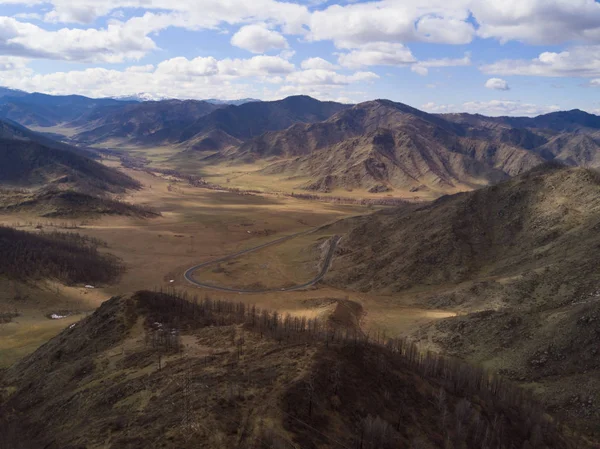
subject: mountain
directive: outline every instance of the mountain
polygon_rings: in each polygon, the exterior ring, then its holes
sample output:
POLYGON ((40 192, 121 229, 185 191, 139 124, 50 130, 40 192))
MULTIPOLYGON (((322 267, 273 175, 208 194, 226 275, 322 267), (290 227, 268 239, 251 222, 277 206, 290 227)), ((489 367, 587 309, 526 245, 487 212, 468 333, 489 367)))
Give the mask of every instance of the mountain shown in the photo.
POLYGON ((245 140, 263 134, 264 132, 285 129, 296 123, 310 123, 325 120, 348 106, 333 102, 322 102, 307 96, 293 96, 282 100, 267 102, 256 102, 246 103, 239 106, 227 106, 199 119, 184 130, 180 136, 180 141, 183 142, 214 130, 222 131, 230 136, 241 140, 245 140))
POLYGON ((94 99, 78 95, 56 96, 36 93, 17 96, 5 96, 0 99, 0 118, 10 119, 24 126, 30 126, 49 127, 59 125, 79 119, 99 107, 114 105, 123 105, 123 102, 112 99, 94 99))
POLYGON ((126 143, 145 145, 178 145, 183 150, 208 148, 219 150, 235 145, 248 138, 261 134, 266 131, 284 129, 297 122, 310 122, 323 120, 345 107, 341 104, 320 102, 309 97, 290 97, 283 100, 271 102, 257 102, 245 103, 239 106, 222 104, 217 105, 204 101, 189 100, 185 101, 175 100, 137 103, 125 107, 101 108, 77 121, 73 122, 70 126, 85 130, 74 136, 72 140, 87 144, 112 142, 113 138, 126 143))
POLYGON ((533 129, 558 132, 570 132, 582 129, 600 129, 600 117, 577 109, 567 111, 559 111, 541 115, 534 117, 511 117, 507 116, 497 117, 488 117, 478 114, 457 113, 443 114, 438 114, 438 116, 444 119, 455 123, 466 124, 473 126, 493 126, 505 128, 524 129, 533 129))
POLYGON ((65 150, 82 153, 89 157, 96 158, 95 154, 85 149, 73 146, 53 139, 41 133, 35 132, 17 123, 7 119, 0 120, 0 138, 5 139, 24 141, 34 142, 47 147, 56 149, 65 150))
POLYGON ((600 375, 600 360, 597 349, 600 341, 596 323, 600 313, 599 291, 600 275, 597 268, 600 263, 600 173, 590 169, 565 167, 553 163, 545 164, 505 182, 471 192, 445 196, 431 203, 409 205, 353 220, 350 232, 341 239, 330 272, 325 280, 333 286, 393 295, 417 306, 455 311, 460 315, 438 322, 418 331, 413 337, 428 348, 461 357, 473 363, 482 363, 534 388, 547 405, 567 417, 570 423, 597 433, 600 429, 598 415, 588 409, 587 397, 599 397, 600 387, 595 381, 600 375), (581 392, 580 385, 586 385, 586 403, 572 400, 581 392))
POLYGON ((12 89, 4 87, 0 87, 0 98, 5 97, 18 97, 27 95, 27 92, 22 91, 17 89, 12 89))
POLYGON ((425 113, 406 105, 385 100, 376 100, 347 108, 323 122, 310 124, 296 124, 283 131, 266 133, 243 144, 237 149, 225 155, 231 160, 255 160, 261 158, 276 158, 281 159, 265 169, 265 173, 310 179, 299 187, 311 190, 329 191, 338 188, 351 189, 358 188, 379 191, 410 189, 446 191, 471 189, 477 186, 495 182, 523 172, 542 162, 544 158, 517 145, 514 139, 490 139, 489 133, 477 136, 468 132, 465 126, 446 120, 442 117, 425 113))
POLYGON ((330 328, 318 319, 283 318, 277 313, 209 299, 192 302, 176 296, 146 291, 106 301, 94 314, 73 325, 0 375, 0 433, 4 447, 60 449, 95 447, 140 449, 151 447, 188 449, 195 448, 397 448, 401 447, 444 448, 516 447, 559 449, 574 447, 575 439, 562 430, 529 395, 489 372, 430 354, 421 356, 415 347, 403 341, 390 341, 386 347, 350 330, 330 328))
POLYGON ((129 204, 103 196, 95 196, 77 191, 69 190, 60 190, 54 186, 49 188, 44 188, 33 192, 16 189, 12 190, 6 188, 0 189, 0 211, 9 213, 16 212, 32 214, 39 217, 52 218, 93 218, 112 215, 125 216, 140 218, 151 218, 161 215, 149 209, 129 204))
MULTIPOLYGON (((472 192, 443 197, 433 203, 408 206, 375 214, 355 228, 340 245, 340 256, 335 260, 332 279, 337 284, 364 290, 400 291, 416 285, 434 285, 455 284, 482 277, 512 277, 531 269, 551 268, 555 281, 572 275, 582 279, 578 289, 590 285, 587 276, 596 276, 588 271, 598 257, 594 248, 600 244, 600 236, 593 232, 600 217, 600 175, 593 170, 555 165, 543 165, 509 181, 472 192)), ((573 293, 566 291, 552 297, 553 301, 563 300, 573 293)))
POLYGON ((67 150, 47 147, 37 142, 2 138, 0 142, 0 185, 7 187, 43 187, 54 186, 61 189, 71 188, 84 193, 104 194, 108 192, 118 193, 130 188, 139 188, 139 183, 128 176, 114 169, 92 160, 81 154, 67 150))
POLYGON ((232 100, 208 99, 204 101, 206 101, 210 103, 221 105, 233 105, 238 106, 246 103, 255 102, 260 102, 261 100, 250 98, 242 98, 244 99, 232 100))
MULTIPOLYGON (((165 96, 158 96, 153 94, 145 93, 140 93, 133 95, 114 97, 110 97, 116 100, 123 101, 133 101, 137 102, 154 101, 164 101, 175 100, 171 97, 165 96)), ((201 100, 209 103, 217 105, 239 105, 250 102, 258 102, 262 100, 250 98, 242 98, 244 99, 232 100, 211 99, 201 100)))
POLYGON ((97 108, 86 116, 72 122, 70 126, 78 129, 79 133, 71 139, 85 144, 104 143, 112 141, 130 144, 140 144, 163 143, 170 141, 172 135, 177 136, 178 131, 202 117, 222 107, 204 101, 186 100, 167 100, 165 101, 149 101, 124 105, 120 104, 97 108))

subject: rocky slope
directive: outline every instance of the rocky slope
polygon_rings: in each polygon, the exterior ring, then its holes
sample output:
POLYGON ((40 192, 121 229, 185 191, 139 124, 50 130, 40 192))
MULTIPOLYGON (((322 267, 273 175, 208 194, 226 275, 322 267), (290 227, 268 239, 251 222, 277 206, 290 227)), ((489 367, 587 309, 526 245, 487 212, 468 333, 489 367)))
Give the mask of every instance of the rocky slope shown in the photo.
POLYGON ((171 143, 177 141, 179 133, 185 128, 198 119, 222 107, 208 102, 189 100, 185 101, 173 100, 165 100, 126 104, 119 104, 95 109, 92 113, 69 124, 69 126, 77 128, 79 132, 72 138, 79 143, 96 144, 111 141, 129 145, 142 144, 171 143))
POLYGON ((131 178, 115 169, 103 165, 81 154, 72 151, 48 147, 35 142, 17 139, 0 139, 0 185, 6 187, 23 187, 34 188, 54 186, 63 190, 69 188, 83 192, 96 194, 119 193, 131 188, 136 188, 140 185, 131 178))
POLYGON ((55 96, 38 93, 23 94, 0 96, 0 118, 10 119, 24 126, 32 126, 49 127, 71 122, 86 116, 97 108, 113 105, 120 105, 125 106, 127 103, 112 99, 94 99, 77 95, 55 96))
POLYGON ((600 400, 600 335, 598 331, 600 312, 599 234, 600 212, 600 176, 596 171, 550 164, 538 167, 509 181, 472 192, 443 197, 432 203, 384 211, 356 221, 354 228, 341 241, 326 281, 340 287, 383 293, 396 293, 421 306, 457 311, 461 315, 428 326, 412 336, 424 345, 486 366, 534 387, 549 407, 565 416, 572 425, 593 433, 600 432, 600 410, 597 405, 600 400))
POLYGON ((121 143, 144 145, 177 145, 184 149, 209 147, 221 149, 259 135, 267 131, 284 129, 295 123, 323 121, 347 106, 331 102, 321 102, 308 97, 298 96, 270 102, 251 102, 238 105, 219 105, 202 101, 186 101, 170 100, 113 106, 98 109, 91 114, 67 125, 84 130, 73 137, 75 142, 102 144, 117 140, 121 143))
POLYGON ((498 181, 523 172, 542 162, 543 158, 519 145, 523 140, 518 136, 505 136, 501 139, 491 139, 489 133, 469 133, 463 126, 398 103, 382 100, 360 104, 339 113, 324 122, 306 125, 298 124, 284 131, 267 133, 247 142, 228 154, 230 160, 255 160, 261 158, 282 158, 266 169, 265 173, 310 178, 301 188, 326 191, 338 188, 352 189, 357 188, 379 191, 399 189, 431 189, 444 192, 469 189, 498 181))
POLYGON ((244 305, 206 300, 195 305, 183 299, 151 292, 140 292, 129 297, 116 297, 104 303, 93 315, 72 326, 0 376, 0 447, 63 449, 100 446, 110 448, 296 448, 362 447, 371 449, 400 447, 455 448, 491 447, 574 448, 575 440, 563 434, 528 395, 484 371, 429 355, 421 359, 410 345, 397 341, 384 346, 367 342, 362 336, 344 339, 342 329, 327 337, 323 325, 314 320, 283 319, 276 314, 245 309, 244 305))
POLYGON ((563 276, 580 271, 576 267, 591 266, 590 261, 597 258, 594 248, 600 243, 600 238, 594 230, 600 218, 600 176, 595 171, 579 168, 567 168, 556 165, 543 165, 535 169, 506 182, 472 192, 444 197, 430 204, 408 206, 375 214, 356 227, 341 243, 339 257, 334 261, 335 282, 365 290, 402 290, 417 284, 431 285, 462 282, 483 277, 511 277, 529 270, 550 270, 563 276))

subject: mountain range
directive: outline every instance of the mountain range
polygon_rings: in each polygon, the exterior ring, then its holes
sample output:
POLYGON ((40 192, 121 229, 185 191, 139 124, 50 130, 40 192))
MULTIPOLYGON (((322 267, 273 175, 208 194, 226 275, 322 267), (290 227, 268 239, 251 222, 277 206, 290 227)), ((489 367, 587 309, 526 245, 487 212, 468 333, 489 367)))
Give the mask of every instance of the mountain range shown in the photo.
POLYGON ((270 102, 251 101, 238 105, 193 100, 135 101, 119 101, 112 99, 92 99, 78 96, 56 97, 40 94, 26 94, 22 96, 8 96, 0 99, 0 115, 39 130, 49 127, 69 129, 63 140, 75 145, 115 148, 168 146, 180 152, 172 161, 184 167, 192 160, 201 160, 205 164, 224 163, 231 164, 260 162, 261 174, 295 182, 297 189, 321 192, 357 190, 372 193, 431 198, 492 184, 520 174, 544 162, 555 160, 574 166, 600 167, 600 117, 578 110, 556 112, 535 117, 488 117, 475 114, 430 114, 407 105, 386 100, 375 100, 353 105, 319 101, 303 95, 270 102))

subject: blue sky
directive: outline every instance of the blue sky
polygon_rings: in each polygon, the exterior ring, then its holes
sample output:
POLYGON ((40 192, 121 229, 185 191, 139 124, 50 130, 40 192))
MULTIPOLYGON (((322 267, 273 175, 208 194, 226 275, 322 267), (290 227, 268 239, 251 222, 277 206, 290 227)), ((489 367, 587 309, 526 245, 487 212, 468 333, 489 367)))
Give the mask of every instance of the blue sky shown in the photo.
POLYGON ((148 98, 243 98, 276 99, 295 94, 306 94, 325 100, 356 102, 385 97, 433 112, 465 111, 493 115, 534 115, 556 110, 577 108, 600 114, 600 4, 599 0, 399 0, 357 1, 197 0, 0 0, 0 86, 57 94, 81 94, 95 97, 143 94, 148 98))

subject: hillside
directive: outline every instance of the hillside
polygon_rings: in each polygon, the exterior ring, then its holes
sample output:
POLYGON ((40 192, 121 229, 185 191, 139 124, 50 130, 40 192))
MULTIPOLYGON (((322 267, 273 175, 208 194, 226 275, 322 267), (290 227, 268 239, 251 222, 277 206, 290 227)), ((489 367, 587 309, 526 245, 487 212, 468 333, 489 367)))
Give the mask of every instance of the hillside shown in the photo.
POLYGON ((6 139, 19 140, 23 141, 34 142, 47 147, 55 149, 68 150, 74 152, 80 153, 93 158, 97 157, 95 154, 82 148, 75 147, 53 139, 43 134, 35 132, 17 123, 7 119, 0 120, 0 139, 6 139))
POLYGON ((38 93, 0 96, 0 118, 12 120, 24 126, 51 127, 80 119, 98 108, 113 105, 124 105, 128 103, 110 99, 94 99, 78 95, 56 96, 38 93))
POLYGON ((56 279, 65 283, 108 283, 114 281, 123 270, 119 262, 114 256, 100 253, 97 249, 99 243, 74 233, 30 233, 0 226, 0 273, 9 279, 26 280, 36 280, 46 278, 56 279))
POLYGON ((155 145, 175 145, 183 150, 221 150, 268 131, 285 129, 295 123, 318 122, 326 119, 347 106, 331 102, 323 102, 307 97, 288 97, 283 100, 267 102, 243 102, 239 104, 216 104, 206 101, 180 100, 165 100, 101 107, 65 125, 78 131, 71 139, 82 144, 120 144, 150 146, 155 145))
POLYGON ((52 185, 62 188, 73 188, 81 192, 100 194, 108 192, 118 193, 130 188, 136 188, 140 185, 128 176, 112 168, 105 166, 82 155, 71 151, 47 147, 31 141, 0 139, 0 185, 7 187, 40 187, 52 185))
POLYGON ((367 218, 356 220, 354 227, 340 242, 327 282, 339 287, 375 292, 401 294, 415 304, 460 312, 461 316, 444 320, 422 330, 413 336, 427 346, 488 366, 524 383, 531 383, 550 407, 568 416, 572 424, 598 432, 599 412, 587 403, 600 399, 600 360, 597 349, 600 342, 596 324, 600 311, 598 287, 600 283, 599 263, 600 175, 589 169, 544 165, 509 181, 472 192, 443 197, 430 204, 406 206, 377 213, 367 218), (586 392, 585 401, 579 395, 583 384, 586 392))
POLYGON ((431 355, 420 359, 412 346, 400 341, 391 341, 386 347, 356 334, 345 337, 343 331, 327 334, 325 324, 313 319, 287 318, 231 303, 207 300, 193 303, 177 297, 151 292, 140 292, 130 297, 116 297, 104 303, 94 314, 66 330, 3 374, 0 381, 4 393, 0 403, 0 442, 11 449, 96 447, 125 448, 300 448, 361 447, 365 449, 401 447, 445 448, 506 447, 553 448, 575 448, 575 443, 562 434, 527 394, 483 371, 431 355))
POLYGON ((21 212, 29 213, 39 217, 52 218, 93 218, 110 215, 146 218, 156 217, 160 214, 150 209, 136 206, 102 196, 95 196, 71 190, 59 190, 51 188, 32 191, 17 189, 0 189, 0 212, 6 213, 21 212))
POLYGON ((120 105, 114 105, 98 108, 86 116, 70 123, 70 127, 78 128, 78 133, 72 138, 79 143, 92 144, 113 141, 129 144, 166 144, 176 140, 179 132, 201 117, 210 113, 222 107, 208 102, 189 100, 185 101, 173 100, 153 101, 120 105))
POLYGON ((458 113, 438 114, 437 116, 443 119, 454 123, 478 127, 484 126, 490 128, 498 128, 524 130, 541 130, 547 132, 568 132, 584 130, 596 130, 600 129, 600 117, 577 109, 567 111, 559 111, 541 115, 534 117, 515 117, 511 116, 495 117, 489 117, 478 114, 458 113))
POLYGON ((302 177, 311 179, 298 187, 310 190, 328 191, 337 188, 352 189, 356 188, 374 191, 430 189, 443 192, 470 189, 514 176, 544 161, 541 157, 516 145, 512 139, 502 139, 498 142, 483 136, 469 136, 464 127, 399 103, 381 100, 360 104, 340 112, 324 122, 306 125, 295 125, 284 131, 267 133, 242 145, 238 149, 227 154, 229 160, 255 160, 261 158, 276 158, 283 159, 264 169, 266 173, 292 177, 302 177))
MULTIPOLYGON (((346 284, 355 288, 399 291, 418 284, 433 285, 462 282, 482 277, 510 277, 528 270, 548 269, 563 276, 578 272, 598 257, 593 250, 599 237, 593 230, 600 216, 600 176, 594 171, 578 168, 571 169, 555 165, 544 165, 507 182, 468 193, 447 196, 429 204, 408 206, 375 214, 356 227, 341 244, 340 255, 333 263, 338 275, 332 280, 339 284, 346 284)), ((587 270, 581 273, 582 281, 587 275, 595 276, 587 270)))

